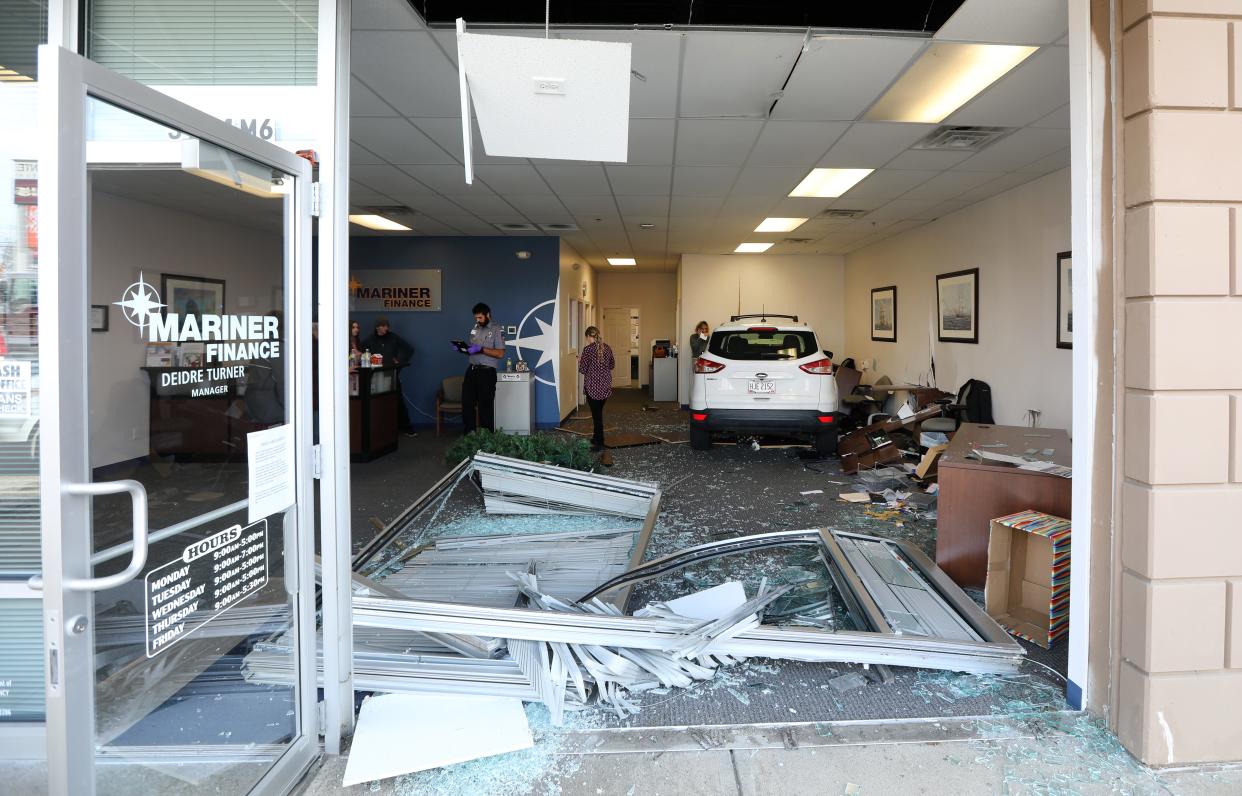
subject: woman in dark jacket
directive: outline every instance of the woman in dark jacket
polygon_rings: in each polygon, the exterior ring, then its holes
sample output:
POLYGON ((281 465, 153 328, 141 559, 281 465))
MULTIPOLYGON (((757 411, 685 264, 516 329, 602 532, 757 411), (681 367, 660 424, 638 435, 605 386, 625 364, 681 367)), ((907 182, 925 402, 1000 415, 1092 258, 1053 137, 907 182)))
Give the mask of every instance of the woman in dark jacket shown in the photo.
POLYGON ((604 449, 604 431, 603 408, 612 391, 612 371, 616 365, 611 347, 601 340, 598 328, 592 325, 585 332, 586 338, 592 341, 581 352, 579 360, 579 371, 584 377, 584 387, 593 418, 593 427, 592 450, 598 452, 604 449))
POLYGON ((690 340, 690 347, 693 358, 697 358, 702 355, 707 348, 710 335, 708 323, 704 320, 699 322, 695 327, 695 331, 690 340))

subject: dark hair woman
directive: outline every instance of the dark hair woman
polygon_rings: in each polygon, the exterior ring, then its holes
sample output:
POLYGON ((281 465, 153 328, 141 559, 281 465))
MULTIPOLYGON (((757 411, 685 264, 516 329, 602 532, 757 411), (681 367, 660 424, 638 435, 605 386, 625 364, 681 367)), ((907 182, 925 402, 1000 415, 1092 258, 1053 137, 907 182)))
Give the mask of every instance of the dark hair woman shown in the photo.
POLYGON ((593 418, 593 426, 592 451, 602 451, 604 447, 604 432, 603 411, 606 400, 610 397, 612 390, 612 371, 615 366, 613 351, 600 337, 600 333, 597 327, 590 325, 585 332, 585 337, 591 341, 581 352, 578 371, 584 376, 584 387, 593 418))
POLYGON ((360 326, 359 322, 351 319, 349 329, 349 344, 351 353, 355 352, 360 353, 364 350, 360 335, 360 326))

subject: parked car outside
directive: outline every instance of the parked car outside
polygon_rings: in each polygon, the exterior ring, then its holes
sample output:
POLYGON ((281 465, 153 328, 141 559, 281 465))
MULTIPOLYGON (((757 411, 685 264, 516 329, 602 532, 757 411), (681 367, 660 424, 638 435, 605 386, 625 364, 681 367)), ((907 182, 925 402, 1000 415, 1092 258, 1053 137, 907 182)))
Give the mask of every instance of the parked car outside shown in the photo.
POLYGON ((841 417, 831 352, 821 350, 814 330, 794 316, 765 313, 761 315, 738 315, 714 329, 705 352, 693 362, 690 403, 690 445, 697 450, 709 449, 713 432, 776 434, 808 437, 820 455, 835 455, 841 417))

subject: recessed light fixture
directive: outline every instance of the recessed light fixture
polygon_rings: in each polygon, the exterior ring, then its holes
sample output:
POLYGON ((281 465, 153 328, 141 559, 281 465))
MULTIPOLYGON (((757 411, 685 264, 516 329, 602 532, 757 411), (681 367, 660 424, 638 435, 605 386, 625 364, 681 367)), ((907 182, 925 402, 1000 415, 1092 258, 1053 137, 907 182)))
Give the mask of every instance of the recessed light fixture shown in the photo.
POLYGON ((651 230, 655 228, 655 223, 640 223, 639 225, 640 229, 651 230))
POLYGON ((755 228, 754 232, 788 232, 797 228, 807 221, 807 218, 788 218, 768 217, 760 225, 755 228))
POLYGON ((529 250, 519 250, 515 252, 517 258, 522 260, 526 260, 531 258, 532 254, 529 250))
POLYGON ((920 123, 939 123, 1034 53, 1039 48, 1030 46, 937 42, 931 44, 918 59, 881 97, 864 116, 864 120, 920 123))
POLYGON ((739 244, 734 253, 760 253, 764 252, 774 244, 771 242, 748 242, 739 244))
POLYGON ((606 258, 610 265, 617 266, 632 266, 636 265, 636 260, 633 258, 615 257, 606 258))
POLYGON ((391 220, 379 215, 373 214, 350 214, 348 218, 350 222, 361 226, 375 230, 388 231, 412 231, 410 227, 391 220))
POLYGON ((875 170, 872 169, 814 168, 790 193, 789 197, 815 197, 834 198, 842 195, 875 170))

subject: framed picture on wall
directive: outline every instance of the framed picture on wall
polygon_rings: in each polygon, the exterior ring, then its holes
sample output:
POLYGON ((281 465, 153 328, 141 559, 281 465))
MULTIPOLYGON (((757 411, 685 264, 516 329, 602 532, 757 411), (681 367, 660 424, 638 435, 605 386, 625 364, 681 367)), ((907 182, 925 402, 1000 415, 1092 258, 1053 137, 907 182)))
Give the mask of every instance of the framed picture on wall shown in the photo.
POLYGON ((200 319, 202 315, 224 314, 225 284, 223 280, 171 274, 161 274, 161 297, 165 303, 164 314, 176 313, 183 317, 193 315, 200 319))
POLYGON ((1062 349, 1072 349, 1073 331, 1072 278, 1072 253, 1066 252, 1057 253, 1056 264, 1057 293, 1056 332, 1056 347, 1062 349))
POLYGON ((109 328, 109 305, 90 305, 90 328, 92 332, 106 332, 109 328))
POLYGON ((895 342, 897 338, 897 290, 895 285, 871 289, 871 340, 876 341, 895 342))
POLYGON ((937 316, 939 342, 946 342, 978 344, 979 303, 979 268, 936 275, 938 311, 937 316))

